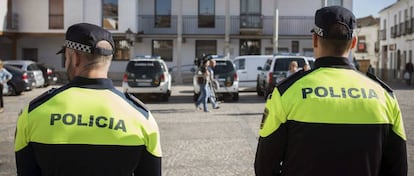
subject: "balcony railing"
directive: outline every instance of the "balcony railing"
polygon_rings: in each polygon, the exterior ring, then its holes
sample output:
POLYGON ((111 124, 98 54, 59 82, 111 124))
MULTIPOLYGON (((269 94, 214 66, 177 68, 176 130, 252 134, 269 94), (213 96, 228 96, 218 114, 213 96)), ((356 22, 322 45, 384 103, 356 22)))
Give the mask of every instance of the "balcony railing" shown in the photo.
POLYGON ((263 16, 260 14, 241 14, 240 17, 240 28, 251 28, 262 29, 263 27, 263 16))
POLYGON ((407 36, 409 34, 411 34, 411 27, 410 20, 406 20, 408 21, 405 21, 405 28, 407 36))
MULTIPOLYGON (((214 20, 209 19, 208 24, 210 25, 199 25, 205 23, 199 23, 199 19, 203 19, 196 15, 182 15, 183 28, 182 30, 184 35, 225 35, 225 16, 214 16, 214 20)), ((272 16, 261 16, 256 15, 251 17, 243 16, 230 16, 230 35, 239 35, 241 30, 248 29, 256 29, 261 30, 263 35, 273 35, 274 17, 272 16)), ((279 16, 279 35, 310 35, 310 31, 313 27, 315 18, 306 16, 279 16)), ((173 15, 169 17, 170 24, 168 26, 164 23, 163 27, 157 27, 155 20, 156 19, 154 15, 138 15, 139 25, 138 30, 140 34, 144 35, 177 34, 177 16, 173 15)))

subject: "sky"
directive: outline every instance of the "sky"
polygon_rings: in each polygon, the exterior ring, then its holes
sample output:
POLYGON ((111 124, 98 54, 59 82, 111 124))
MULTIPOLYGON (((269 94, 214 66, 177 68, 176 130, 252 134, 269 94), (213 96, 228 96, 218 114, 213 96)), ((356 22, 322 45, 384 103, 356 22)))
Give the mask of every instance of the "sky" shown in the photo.
POLYGON ((357 19, 358 18, 365 17, 371 15, 378 17, 378 12, 388 6, 396 2, 398 0, 353 0, 353 11, 357 19))

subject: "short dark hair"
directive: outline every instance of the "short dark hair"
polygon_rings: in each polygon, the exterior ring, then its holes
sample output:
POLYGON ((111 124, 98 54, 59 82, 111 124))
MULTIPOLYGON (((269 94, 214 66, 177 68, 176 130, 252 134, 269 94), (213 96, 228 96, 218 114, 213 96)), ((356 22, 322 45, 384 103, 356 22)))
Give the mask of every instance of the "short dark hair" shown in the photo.
MULTIPOLYGON (((328 49, 334 53, 332 54, 341 55, 349 48, 352 43, 352 39, 348 40, 334 39, 328 39, 320 37, 319 38, 323 47, 328 49)), ((344 25, 338 24, 334 24, 336 25, 331 26, 330 31, 332 31, 330 34, 330 36, 343 36, 347 34, 349 29, 347 29, 344 25)))

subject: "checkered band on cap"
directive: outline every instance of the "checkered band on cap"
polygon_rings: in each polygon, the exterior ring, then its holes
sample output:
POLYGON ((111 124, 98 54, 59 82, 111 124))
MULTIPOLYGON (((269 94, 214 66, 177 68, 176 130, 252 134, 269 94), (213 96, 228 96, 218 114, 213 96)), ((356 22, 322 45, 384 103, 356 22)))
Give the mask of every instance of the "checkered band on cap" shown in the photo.
POLYGON ((68 48, 74 49, 80 51, 88 53, 92 53, 91 49, 92 47, 90 46, 75 42, 68 40, 65 41, 65 46, 68 48))

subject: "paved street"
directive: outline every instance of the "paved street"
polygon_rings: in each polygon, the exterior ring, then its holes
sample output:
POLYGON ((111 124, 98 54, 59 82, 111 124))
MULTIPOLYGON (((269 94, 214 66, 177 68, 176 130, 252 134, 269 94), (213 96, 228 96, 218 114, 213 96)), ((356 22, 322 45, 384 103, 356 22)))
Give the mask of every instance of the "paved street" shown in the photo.
MULTIPOLYGON (((168 176, 249 176, 254 175, 253 168, 253 162, 257 143, 258 129, 264 105, 264 101, 262 97, 257 96, 255 92, 241 92, 239 102, 223 102, 220 109, 214 110, 210 113, 205 113, 201 111, 196 111, 192 99, 192 87, 188 86, 174 86, 172 96, 169 102, 159 102, 148 99, 144 99, 159 124, 161 135, 163 154, 163 175, 168 176)), ((0 114, 0 176, 6 176, 15 175, 13 143, 16 118, 21 108, 30 100, 51 87, 38 89, 30 92, 24 92, 24 95, 15 97, 5 97, 5 112, 0 114)), ((409 162, 414 164, 414 86, 408 87, 400 84, 393 84, 400 103, 405 122, 406 131, 409 139, 408 140, 409 162)), ((414 175, 414 166, 409 165, 409 175, 414 175)))

